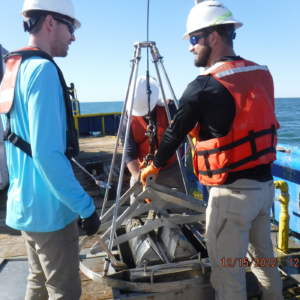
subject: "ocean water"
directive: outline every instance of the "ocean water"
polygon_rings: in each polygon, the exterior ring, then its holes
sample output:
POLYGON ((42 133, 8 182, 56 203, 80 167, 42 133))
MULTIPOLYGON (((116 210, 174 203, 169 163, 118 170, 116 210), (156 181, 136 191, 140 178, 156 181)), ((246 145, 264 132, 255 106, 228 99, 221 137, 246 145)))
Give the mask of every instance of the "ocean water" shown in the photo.
POLYGON ((280 124, 280 128, 277 133, 278 135, 278 139, 279 143, 281 143, 296 146, 300 146, 300 98, 275 98, 275 110, 278 121, 280 124))
MULTIPOLYGON (((276 115, 281 127, 278 131, 278 142, 295 146, 300 146, 300 98, 275 98, 275 107, 276 115)), ((123 101, 116 102, 80 102, 81 114, 106 113, 121 112, 123 107, 123 101)))
POLYGON ((124 101, 117 101, 115 102, 80 102, 80 108, 81 114, 88 114, 107 113, 122 112, 123 106, 124 101))

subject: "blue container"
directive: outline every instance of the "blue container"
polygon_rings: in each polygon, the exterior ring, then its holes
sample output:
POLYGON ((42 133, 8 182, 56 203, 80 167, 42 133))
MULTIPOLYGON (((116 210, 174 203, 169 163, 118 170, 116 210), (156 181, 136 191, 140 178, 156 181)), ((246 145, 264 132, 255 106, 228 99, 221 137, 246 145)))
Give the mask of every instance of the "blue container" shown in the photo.
MULTIPOLYGON (((294 231, 300 234, 300 208, 299 204, 300 196, 300 148, 298 151, 298 147, 294 147, 286 145, 280 144, 278 145, 285 148, 292 153, 287 153, 277 152, 277 159, 274 163, 272 169, 272 173, 274 177, 274 181, 283 180, 287 182, 289 188, 290 200, 288 209, 290 218, 289 228, 294 231)), ((281 209, 281 205, 278 201, 274 201, 274 210, 275 220, 279 222, 279 216, 281 209)), ((275 193, 275 197, 278 198, 280 194, 280 190, 276 188, 275 193)))

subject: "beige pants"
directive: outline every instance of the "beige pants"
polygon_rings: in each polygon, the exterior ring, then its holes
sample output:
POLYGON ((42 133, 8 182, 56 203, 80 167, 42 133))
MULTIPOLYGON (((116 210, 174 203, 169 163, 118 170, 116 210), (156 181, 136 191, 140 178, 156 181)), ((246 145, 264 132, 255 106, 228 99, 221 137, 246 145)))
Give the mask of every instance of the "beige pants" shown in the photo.
POLYGON ((208 251, 212 267, 211 282, 216 292, 216 300, 246 300, 247 298, 244 260, 246 256, 251 260, 256 258, 256 262, 267 261, 271 260, 270 267, 259 267, 252 264, 251 269, 258 279, 262 293, 262 300, 283 300, 282 291, 282 282, 277 267, 272 267, 273 249, 270 234, 270 210, 273 204, 274 192, 274 186, 273 181, 263 183, 251 180, 242 179, 230 184, 210 188, 208 207, 206 213, 206 236, 208 251))
POLYGON ((29 272, 27 288, 25 300, 43 300, 49 299, 53 300, 57 299, 64 300, 78 300, 81 296, 81 282, 79 274, 79 255, 78 232, 76 219, 64 228, 58 231, 42 233, 36 232, 21 232, 25 240, 28 254, 29 272))

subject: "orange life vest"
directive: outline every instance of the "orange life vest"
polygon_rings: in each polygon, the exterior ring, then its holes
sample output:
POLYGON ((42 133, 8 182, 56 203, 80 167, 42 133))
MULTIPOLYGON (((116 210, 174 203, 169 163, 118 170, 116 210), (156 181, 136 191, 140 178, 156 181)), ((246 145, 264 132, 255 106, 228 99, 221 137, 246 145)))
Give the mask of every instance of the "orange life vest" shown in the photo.
POLYGON ((32 158, 31 145, 13 132, 11 132, 10 119, 10 111, 13 106, 14 100, 15 88, 18 76, 20 66, 23 60, 24 59, 35 56, 41 57, 52 62, 56 68, 62 88, 66 112, 66 120, 67 124, 66 139, 67 148, 65 152, 66 157, 69 159, 78 155, 79 153, 78 133, 75 127, 72 111, 72 104, 69 97, 68 87, 67 86, 63 74, 50 55, 45 52, 33 47, 23 47, 5 55, 4 59, 6 66, 0 92, 0 114, 7 114, 7 120, 6 129, 4 133, 3 140, 8 141, 31 157, 32 158))
POLYGON ((280 127, 275 115, 274 90, 272 77, 267 67, 258 65, 252 62, 244 60, 231 62, 221 62, 208 69, 204 75, 210 74, 230 91, 235 101, 236 113, 231 130, 226 136, 205 141, 200 141, 199 136, 200 124, 198 123, 196 129, 197 142, 193 160, 196 173, 200 182, 205 185, 217 186, 225 182, 229 172, 234 172, 251 168, 264 164, 267 164, 276 160, 276 151, 277 139, 276 130, 280 127))
MULTIPOLYGON (((143 158, 146 157, 149 152, 149 137, 145 135, 147 132, 147 124, 142 116, 138 117, 133 115, 131 121, 131 126, 135 140, 138 145, 138 159, 139 163, 143 163, 143 158)), ((156 150, 159 145, 162 137, 165 131, 168 127, 168 122, 165 110, 165 107, 156 105, 156 110, 157 122, 156 126, 157 138, 158 143, 156 146, 156 150)), ((169 166, 174 163, 178 159, 175 153, 168 161, 166 166, 163 169, 169 166)))

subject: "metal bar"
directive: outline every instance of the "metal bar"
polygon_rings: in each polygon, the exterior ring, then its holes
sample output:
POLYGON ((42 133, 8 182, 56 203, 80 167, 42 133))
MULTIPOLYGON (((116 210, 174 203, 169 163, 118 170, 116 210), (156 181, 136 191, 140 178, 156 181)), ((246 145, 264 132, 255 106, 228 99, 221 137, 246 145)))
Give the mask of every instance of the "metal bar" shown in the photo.
POLYGON ((193 261, 178 263, 167 264, 159 266, 158 266, 151 270, 150 276, 151 284, 154 284, 153 280, 154 274, 157 270, 168 268, 173 268, 188 265, 194 264, 198 264, 201 265, 202 269, 203 275, 205 274, 205 270, 204 266, 202 262, 198 260, 193 260, 193 261))
POLYGON ((153 41, 146 41, 144 42, 138 42, 134 43, 135 48, 136 47, 143 48, 148 48, 149 46, 149 48, 157 44, 153 41))
POLYGON ((78 119, 78 115, 75 115, 73 116, 74 120, 75 128, 77 131, 78 139, 79 137, 79 128, 78 119))
MULTIPOLYGON (((124 195, 120 198, 119 203, 119 207, 130 197, 132 193, 139 189, 142 189, 142 186, 140 182, 136 182, 130 189, 126 191, 124 195)), ((106 222, 112 215, 115 208, 115 203, 114 205, 109 208, 109 209, 100 219, 102 223, 106 222)))
POLYGON ((102 117, 102 124, 103 136, 105 136, 105 120, 103 115, 102 117))
MULTIPOLYGON (((155 47, 152 47, 151 50, 153 61, 156 71, 160 86, 163 100, 164 102, 166 112, 169 124, 170 126, 171 122, 171 119, 167 103, 163 87, 156 59, 155 54, 153 48, 155 47)), ((188 195, 189 193, 188 180, 183 164, 179 150, 177 148, 176 152, 177 158, 179 165, 183 181, 185 189, 186 194, 188 195)))
POLYGON ((78 115, 78 118, 82 118, 93 117, 101 116, 116 115, 120 115, 123 113, 119 111, 119 112, 104 113, 88 114, 78 115))
MULTIPOLYGON (((153 210, 155 210, 155 208, 153 208, 153 203, 148 203, 150 204, 146 204, 135 209, 133 213, 130 217, 132 218, 140 215, 147 212, 152 209, 153 210)), ((102 224, 101 225, 98 232, 100 232, 106 230, 111 226, 112 220, 109 221, 102 224)))
MULTIPOLYGON (((138 206, 139 204, 138 198, 135 199, 135 200, 123 213, 116 221, 115 224, 114 224, 113 220, 111 224, 116 226, 111 226, 109 229, 108 227, 107 231, 101 236, 101 238, 105 237, 110 234, 111 234, 111 231, 112 227, 113 227, 114 230, 118 229, 121 224, 128 218, 128 219, 132 217, 132 215, 138 206)), ((143 194, 145 193, 144 191, 143 194)))
POLYGON ((158 196, 165 201, 169 202, 185 207, 195 210, 202 213, 205 213, 206 211, 207 204, 202 201, 196 199, 192 197, 170 189, 157 184, 156 183, 154 187, 154 191, 158 196))
POLYGON ((111 259, 112 266, 117 270, 127 269, 128 268, 126 264, 123 262, 117 261, 115 257, 112 253, 106 246, 105 244, 101 239, 98 234, 95 234, 94 236, 105 251, 111 259))
MULTIPOLYGON (((141 235, 147 233, 152 230, 154 230, 162 226, 165 226, 165 218, 161 218, 148 223, 139 228, 136 229, 128 233, 122 235, 113 241, 113 246, 117 246, 117 245, 128 241, 129 240, 141 235)), ((168 222, 169 221, 175 224, 179 224, 192 223, 201 221, 205 221, 205 215, 203 214, 198 214, 200 215, 186 216, 176 216, 168 218, 168 222)))
POLYGON ((97 180, 92 174, 91 174, 82 166, 72 157, 72 159, 71 160, 81 169, 92 178, 94 179, 96 184, 101 187, 108 189, 112 188, 104 182, 102 181, 97 180))
MULTIPOLYGON (((112 250, 112 246, 114 238, 115 228, 117 219, 118 207, 120 197, 123 178, 125 165, 125 161, 127 149, 128 139, 130 130, 132 113, 134 98, 134 94, 136 86, 137 77, 140 58, 140 49, 138 46, 135 53, 136 57, 134 63, 135 64, 134 75, 134 82, 132 92, 132 97, 130 105, 130 108, 128 112, 128 121, 126 129, 125 140, 123 149, 123 153, 120 172, 117 192, 116 199, 116 205, 114 211, 112 227, 110 236, 109 245, 109 250, 112 250)), ((108 261, 105 261, 104 268, 104 274, 106 274, 109 266, 108 261)), ((119 131, 121 128, 122 124, 121 123, 119 131)), ((130 87, 127 88, 130 89, 130 87)))
MULTIPOLYGON (((176 97, 170 81, 165 69, 164 65, 163 64, 161 55, 159 53, 158 49, 155 47, 153 47, 155 54, 161 68, 162 72, 163 73, 173 99, 174 99, 174 102, 177 109, 178 111, 179 106, 178 101, 176 97)), ((194 151, 195 151, 195 147, 190 136, 188 135, 187 137, 190 145, 193 150, 194 151)))
MULTIPOLYGON (((135 68, 135 64, 133 61, 130 74, 129 81, 127 89, 124 103, 120 122, 116 141, 114 150, 113 155, 110 171, 107 183, 110 185, 112 178, 115 162, 117 154, 117 151, 119 143, 121 132, 123 121, 125 114, 129 93, 131 83, 134 69, 135 68)), ((106 207, 109 191, 110 190, 106 190, 102 208, 100 218, 103 216, 105 207, 106 207)), ((133 60, 135 59, 137 50, 135 48, 133 56, 133 60)))
POLYGON ((204 247, 202 248, 207 249, 207 247, 205 245, 205 239, 197 229, 195 229, 193 224, 185 224, 185 225, 193 234, 199 242, 204 247))

